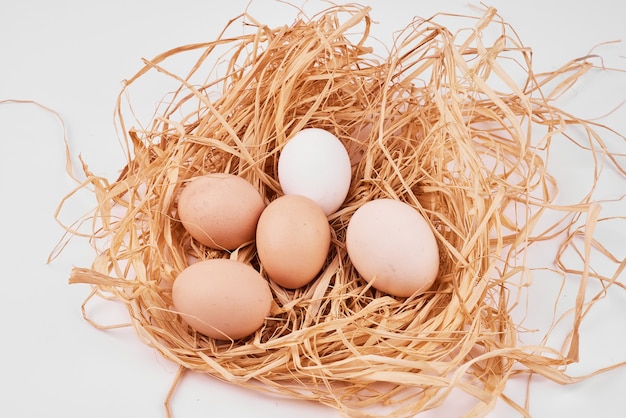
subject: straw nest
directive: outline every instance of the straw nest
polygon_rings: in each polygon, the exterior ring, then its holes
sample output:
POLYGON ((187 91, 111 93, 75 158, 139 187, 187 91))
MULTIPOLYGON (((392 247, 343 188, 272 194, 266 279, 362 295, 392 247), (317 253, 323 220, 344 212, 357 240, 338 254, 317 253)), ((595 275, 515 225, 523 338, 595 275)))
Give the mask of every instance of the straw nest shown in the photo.
MULTIPOLYGON (((356 5, 333 7, 309 19, 301 18, 290 25, 271 29, 245 14, 228 25, 244 20, 251 33, 170 50, 152 59, 124 85, 117 111, 129 160, 118 178, 112 182, 83 168, 86 178, 75 190, 90 189, 98 200, 94 212, 67 228, 68 234, 88 236, 98 250, 91 267, 72 270, 70 281, 94 286, 85 304, 95 295, 123 302, 140 339, 180 366, 181 370, 205 373, 236 384, 327 404, 349 417, 378 415, 409 416, 442 404, 453 389, 462 390, 478 400, 467 415, 485 415, 501 397, 522 414, 525 410, 502 394, 508 378, 521 373, 539 374, 561 383, 575 381, 564 372, 567 365, 577 360, 577 328, 587 306, 584 297, 586 283, 593 278, 609 287, 617 278, 590 274, 589 266, 567 271, 580 279, 572 333, 563 349, 518 346, 520 328, 511 311, 519 302, 518 289, 530 283, 523 255, 534 244, 566 234, 562 248, 571 244, 573 237, 584 236, 583 256, 593 244, 589 233, 598 220, 599 206, 589 198, 560 209, 554 202, 558 184, 546 168, 551 141, 573 124, 585 128, 595 160, 607 156, 594 123, 580 120, 554 107, 552 99, 593 66, 588 59, 573 60, 557 71, 538 75, 532 71, 531 53, 491 8, 469 21, 470 28, 453 33, 434 18, 416 20, 398 35, 386 58, 375 54, 370 46, 370 9, 356 5), (293 133, 306 127, 320 127, 335 133, 344 143, 353 159, 353 181, 343 208, 329 218, 333 237, 326 265, 313 283, 294 291, 272 284, 274 306, 262 329, 243 341, 216 341, 191 331, 171 308, 171 285, 190 258, 231 257, 259 267, 253 243, 230 253, 209 250, 190 239, 177 217, 177 195, 187 180, 209 172, 235 173, 255 185, 268 202, 282 194, 277 179, 277 154, 293 133), (387 196, 411 204, 430 221, 441 249, 440 274, 433 288, 417 298, 392 298, 365 285, 349 261, 344 244, 345 229, 353 212, 368 200, 387 196), (159 74, 179 84, 146 128, 126 128, 122 103, 128 88, 149 73, 159 74), (198 51, 200 57, 183 77, 167 70, 163 64, 176 55, 198 51), (538 232, 536 226, 548 208, 563 210, 563 217, 538 232), (523 73, 521 80, 509 75, 510 63, 523 73), (499 34, 490 43, 484 32, 495 28, 499 34), (87 223, 93 230, 86 234, 77 230, 87 223), (200 73, 205 82, 191 81, 200 73)), ((609 157, 623 175, 624 169, 609 157)))

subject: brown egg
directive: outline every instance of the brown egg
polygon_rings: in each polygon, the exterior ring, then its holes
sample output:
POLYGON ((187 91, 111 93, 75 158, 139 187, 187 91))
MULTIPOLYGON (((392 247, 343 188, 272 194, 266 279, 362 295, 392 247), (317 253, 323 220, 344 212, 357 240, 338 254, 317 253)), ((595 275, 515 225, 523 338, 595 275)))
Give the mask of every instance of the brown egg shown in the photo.
POLYGON ((172 289, 173 304, 186 323, 195 330, 207 336, 222 340, 243 338, 253 333, 262 326, 271 309, 272 295, 268 282, 250 265, 232 259, 212 259, 197 262, 184 269, 175 279, 172 289))
POLYGON ((192 237, 202 244, 213 249, 233 250, 254 239, 258 219, 265 206, 263 199, 254 186, 239 176, 223 173, 216 173, 195 178, 184 187, 180 195, 178 203, 178 215, 183 225, 192 237))
POLYGON ((270 278, 278 284, 286 288, 293 289, 303 286, 315 278, 325 263, 330 246, 330 227, 326 216, 322 208, 309 198, 298 195, 285 195, 271 202, 262 213, 257 226, 256 243, 259 259, 264 269, 270 278))
POLYGON ((377 199, 368 202, 356 210, 349 222, 346 233, 346 246, 351 262, 364 280, 371 283, 374 288, 394 296, 405 297, 421 294, 430 288, 436 279, 439 268, 439 250, 435 236, 429 224, 417 210, 402 201, 390 199, 377 199))

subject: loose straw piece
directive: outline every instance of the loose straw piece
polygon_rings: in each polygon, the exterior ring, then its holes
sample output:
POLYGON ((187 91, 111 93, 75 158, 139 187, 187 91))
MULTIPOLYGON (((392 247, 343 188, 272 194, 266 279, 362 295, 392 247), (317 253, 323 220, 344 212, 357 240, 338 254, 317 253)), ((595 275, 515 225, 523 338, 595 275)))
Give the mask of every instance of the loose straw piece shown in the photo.
MULTIPOLYGON (((99 206, 79 224, 91 221, 97 254, 91 268, 75 268, 69 282, 91 284, 99 295, 123 301, 140 339, 180 366, 175 385, 186 370, 204 373, 244 386, 327 404, 349 417, 383 414, 408 417, 442 404, 455 387, 476 398, 476 406, 467 415, 485 415, 501 396, 517 411, 526 411, 503 394, 507 379, 520 373, 539 374, 561 383, 572 383, 564 368, 577 358, 578 328, 588 302, 584 289, 592 279, 611 287, 617 280, 594 274, 588 259, 599 209, 590 192, 582 201, 560 206, 554 202, 558 183, 547 169, 551 141, 566 139, 569 124, 581 126, 588 135, 590 156, 595 163, 607 160, 623 173, 617 159, 604 148, 597 131, 605 127, 573 117, 554 106, 550 98, 568 87, 590 67, 588 60, 574 60, 554 73, 534 74, 530 52, 490 8, 482 18, 468 18, 474 27, 454 34, 433 19, 417 19, 399 34, 388 57, 377 57, 367 45, 371 22, 368 8, 353 5, 333 7, 309 19, 272 30, 244 14, 243 18, 253 33, 229 38, 222 34, 216 41, 176 48, 145 62, 145 66, 127 81, 116 110, 129 158, 119 178, 110 182, 86 170, 86 186, 93 188, 99 206), (209 250, 191 240, 177 218, 177 194, 188 179, 211 172, 232 172, 253 183, 268 202, 281 194, 276 174, 278 152, 293 133, 304 127, 320 127, 335 133, 345 144, 353 159, 353 182, 344 206, 330 218, 333 240, 327 263, 317 280, 302 289, 287 290, 272 284, 275 305, 270 317, 256 334, 240 341, 218 342, 191 331, 171 309, 171 284, 190 259, 229 257, 258 266, 253 244, 231 253, 209 250), (400 299, 381 294, 361 280, 347 257, 344 241, 346 227, 353 212, 369 199, 391 197, 409 203, 424 214, 434 229, 441 251, 440 277, 430 291, 419 297, 400 299), (524 264, 526 251, 538 243, 552 241, 565 248, 572 240, 556 241, 571 232, 581 213, 588 213, 583 268, 574 312, 574 336, 563 352, 546 346, 518 346, 520 325, 514 322, 511 309, 519 303, 518 289, 529 286, 532 268, 524 264), (160 113, 144 129, 127 129, 122 102, 129 88, 153 72, 179 84, 160 113), (170 58, 193 51, 201 56, 186 76, 178 76, 165 68, 170 58), (504 68, 512 60, 525 71, 526 79, 516 83, 504 68), (549 210, 563 213, 554 225, 539 231, 537 226, 549 210), (502 33, 492 44, 482 31, 497 27, 502 33), (552 92, 547 87, 560 74, 570 77, 552 92), (213 74, 199 83, 194 75, 213 74), (539 142, 533 135, 541 127, 539 142)), ((174 386, 166 401, 168 412, 174 386)))

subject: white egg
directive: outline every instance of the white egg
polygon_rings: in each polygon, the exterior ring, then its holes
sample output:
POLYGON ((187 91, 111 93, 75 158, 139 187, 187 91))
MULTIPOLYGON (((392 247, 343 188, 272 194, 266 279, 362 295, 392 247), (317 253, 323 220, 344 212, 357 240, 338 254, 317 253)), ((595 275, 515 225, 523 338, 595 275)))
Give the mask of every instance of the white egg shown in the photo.
POLYGON ((349 156, 346 149, 340 140, 333 134, 325 130, 317 128, 307 128, 298 132, 286 143, 281 152, 278 163, 278 172, 279 182, 284 194, 296 194, 306 196, 318 204, 324 211, 327 216, 338 210, 345 200, 351 183, 351 165, 349 156))

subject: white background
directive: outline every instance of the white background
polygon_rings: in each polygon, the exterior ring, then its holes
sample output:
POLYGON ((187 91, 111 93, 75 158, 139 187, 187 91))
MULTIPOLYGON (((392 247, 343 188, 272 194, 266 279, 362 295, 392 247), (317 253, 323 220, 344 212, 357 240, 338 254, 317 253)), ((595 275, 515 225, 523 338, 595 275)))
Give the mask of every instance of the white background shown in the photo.
MULTIPOLYGON (((89 265, 94 255, 85 240, 74 240, 53 264, 46 264, 47 256, 63 233, 52 217, 58 203, 75 186, 64 171, 63 127, 53 114, 31 104, 0 103, 0 266, 0 416, 16 418, 37 417, 165 417, 163 403, 177 368, 137 340, 132 330, 98 331, 82 319, 80 305, 89 291, 88 286, 66 284, 71 267, 89 265)), ((57 112, 64 122, 73 160, 80 154, 95 173, 115 178, 124 161, 113 124, 113 107, 122 82, 141 66, 141 57, 150 58, 174 46, 213 40, 228 20, 245 11, 248 1, 124 1, 88 2, 82 1, 4 0, 0 12, 0 100, 32 100, 57 112)), ((497 7, 503 18, 512 24, 525 44, 533 49, 536 70, 552 71, 570 59, 586 55, 596 44, 626 38, 623 2, 613 0, 535 1, 492 1, 486 3, 497 7)), ((204 376, 188 375, 174 396, 172 407, 176 418, 257 416, 262 417, 290 417, 339 416, 333 411, 314 404, 277 398, 237 388, 204 376)), ((626 374, 622 368, 569 387, 541 381, 531 387, 530 411, 537 417, 622 417, 626 374)), ((574 375, 626 360, 623 347, 626 343, 626 296, 616 290, 616 295, 604 301, 582 329, 581 363, 570 369, 574 375)), ((593 72, 560 102, 579 117, 594 118, 605 115, 626 99, 626 75, 593 72)), ((374 32, 383 42, 390 42, 392 31, 404 28, 413 16, 428 17, 438 11, 479 14, 464 1, 362 1, 373 6, 372 17, 380 22, 374 32)), ((248 9, 258 20, 272 26, 292 23, 295 10, 277 1, 255 0, 248 9)), ((124 321, 124 313, 113 304, 95 302, 89 306, 91 317, 105 323, 124 321)), ((626 47, 623 43, 606 45, 595 50, 610 65, 626 69, 626 47)), ((62 217, 69 222, 91 208, 94 202, 85 196, 73 201, 62 217)), ((452 398, 443 410, 430 412, 428 416, 460 416, 465 400, 452 398)), ((626 109, 622 108, 601 120, 626 133, 626 109)), ((603 189, 604 197, 615 197, 626 192, 623 178, 603 189)), ((524 399, 524 382, 512 381, 508 391, 516 400, 524 399)), ((625 241, 625 230, 613 229, 608 239, 622 246, 625 241)), ((567 177, 563 179, 563 194, 577 189, 577 180, 567 177)), ((500 403, 491 416, 516 416, 500 403)), ((149 112, 155 103, 137 98, 138 106, 149 112)), ((322 2, 310 1, 306 10, 320 10, 322 2)), ((570 176, 583 169, 584 160, 573 170, 563 172, 570 176)), ((626 214, 624 202, 611 209, 626 214)), ((540 304, 529 308, 539 313, 546 307, 540 304)))

